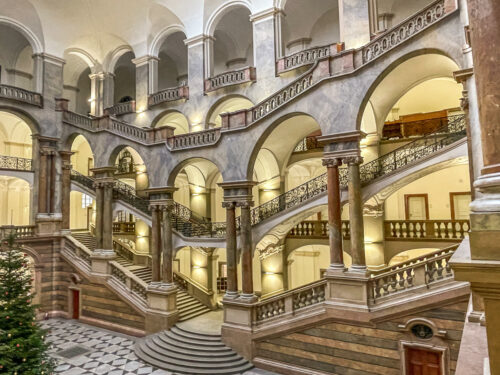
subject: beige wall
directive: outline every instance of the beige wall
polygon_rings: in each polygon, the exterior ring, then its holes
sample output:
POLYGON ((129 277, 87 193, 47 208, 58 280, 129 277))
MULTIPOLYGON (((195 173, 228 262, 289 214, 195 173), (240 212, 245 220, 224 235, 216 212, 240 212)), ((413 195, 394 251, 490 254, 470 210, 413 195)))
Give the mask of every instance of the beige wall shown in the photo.
POLYGON ((30 225, 30 186, 27 181, 12 177, 0 176, 0 225, 30 225))

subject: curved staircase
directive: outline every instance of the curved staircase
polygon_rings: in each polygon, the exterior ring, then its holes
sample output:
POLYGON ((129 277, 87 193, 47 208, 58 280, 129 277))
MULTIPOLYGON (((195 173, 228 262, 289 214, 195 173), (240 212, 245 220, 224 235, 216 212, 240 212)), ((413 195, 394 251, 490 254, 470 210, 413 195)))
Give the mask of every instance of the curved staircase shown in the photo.
MULTIPOLYGON (((178 321, 181 322, 193 318, 211 311, 208 307, 179 287, 177 294, 177 308, 179 312, 179 316, 178 321)), ((118 255, 115 261, 144 281, 149 284, 152 280, 152 272, 151 268, 145 266, 135 265, 125 258, 118 255)), ((76 232, 72 233, 73 237, 92 251, 96 249, 96 239, 88 232, 76 232)))
POLYGON ((170 330, 149 336, 137 343, 135 349, 136 354, 139 358, 152 365, 165 370, 180 374, 191 374, 195 375, 204 374, 224 375, 229 374, 241 374, 253 368, 252 364, 224 344, 221 339, 221 335, 201 333, 182 328, 177 325, 170 330))

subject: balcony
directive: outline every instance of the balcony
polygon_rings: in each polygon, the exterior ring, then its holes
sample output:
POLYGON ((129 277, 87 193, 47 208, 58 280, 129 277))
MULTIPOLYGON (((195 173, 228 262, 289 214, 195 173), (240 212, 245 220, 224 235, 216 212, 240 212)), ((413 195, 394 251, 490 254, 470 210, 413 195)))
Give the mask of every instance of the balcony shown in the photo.
POLYGON ((205 80, 205 92, 209 92, 217 90, 221 88, 227 87, 235 85, 247 83, 256 81, 256 71, 255 67, 246 67, 240 69, 222 73, 213 77, 209 78, 205 80))
POLYGON ((171 151, 175 151, 183 149, 194 148, 212 145, 216 144, 220 138, 220 128, 216 128, 198 132, 183 134, 170 137, 168 139, 167 145, 171 151))
POLYGON ((20 88, 12 86, 2 84, 0 87, 0 98, 8 99, 36 106, 42 108, 43 106, 43 98, 41 94, 33 92, 20 88))
POLYGON ((280 74, 296 69, 300 67, 308 66, 314 63, 318 60, 326 57, 334 55, 344 50, 344 43, 334 43, 326 46, 314 47, 283 57, 277 61, 276 65, 277 73, 280 74))
POLYGON ((104 109, 104 114, 107 115, 111 115, 115 116, 127 114, 136 112, 136 103, 133 99, 132 101, 130 101, 119 103, 116 104, 111 107, 104 109))
POLYGON ((189 87, 185 85, 172 88, 168 88, 164 90, 160 91, 149 96, 148 101, 148 106, 151 107, 163 103, 184 99, 188 100, 189 96, 189 87))

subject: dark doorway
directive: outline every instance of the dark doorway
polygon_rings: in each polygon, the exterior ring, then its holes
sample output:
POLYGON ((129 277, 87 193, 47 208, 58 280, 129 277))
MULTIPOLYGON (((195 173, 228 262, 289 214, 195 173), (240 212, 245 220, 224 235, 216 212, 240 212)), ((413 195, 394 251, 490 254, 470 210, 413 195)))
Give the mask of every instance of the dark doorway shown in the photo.
POLYGON ((406 347, 406 375, 442 375, 441 361, 441 357, 442 353, 418 348, 406 347))

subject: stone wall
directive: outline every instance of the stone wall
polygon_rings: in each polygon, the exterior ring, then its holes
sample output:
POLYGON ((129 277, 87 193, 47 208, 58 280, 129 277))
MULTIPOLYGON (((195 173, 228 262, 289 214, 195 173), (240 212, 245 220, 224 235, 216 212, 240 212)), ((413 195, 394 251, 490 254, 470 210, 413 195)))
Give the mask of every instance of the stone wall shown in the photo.
POLYGON ((284 374, 335 374, 366 375, 370 374, 397 375, 402 373, 404 346, 406 345, 431 349, 442 349, 444 353, 444 367, 450 370, 444 374, 454 374, 463 330, 467 307, 467 300, 433 309, 374 323, 368 326, 353 325, 336 321, 280 336, 265 339, 256 343, 257 351, 256 365, 284 374), (437 332, 442 333, 429 339, 418 339, 405 327, 409 321, 416 318, 435 326, 437 332), (285 364, 289 367, 282 367, 276 364, 285 364))

